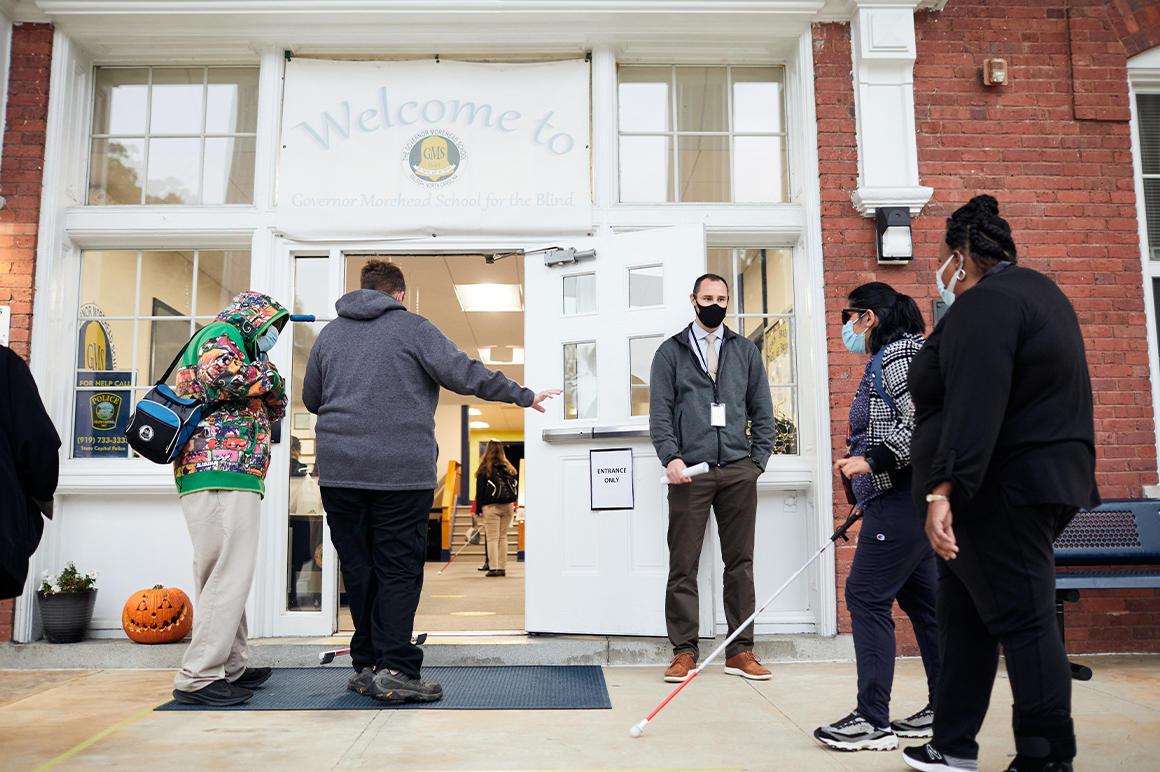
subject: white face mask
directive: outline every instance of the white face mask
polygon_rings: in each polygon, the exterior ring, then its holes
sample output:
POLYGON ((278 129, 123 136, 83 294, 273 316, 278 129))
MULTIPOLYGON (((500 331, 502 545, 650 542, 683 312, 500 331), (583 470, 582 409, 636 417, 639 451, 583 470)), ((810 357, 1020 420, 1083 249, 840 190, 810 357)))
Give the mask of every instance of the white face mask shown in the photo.
POLYGON ((953 291, 958 282, 966 276, 964 265, 965 261, 961 254, 956 252, 951 254, 948 258, 936 272, 936 284, 940 297, 947 307, 951 306, 956 297, 953 291), (944 285, 943 276, 944 271, 957 256, 959 262, 958 267, 953 275, 949 286, 944 285))

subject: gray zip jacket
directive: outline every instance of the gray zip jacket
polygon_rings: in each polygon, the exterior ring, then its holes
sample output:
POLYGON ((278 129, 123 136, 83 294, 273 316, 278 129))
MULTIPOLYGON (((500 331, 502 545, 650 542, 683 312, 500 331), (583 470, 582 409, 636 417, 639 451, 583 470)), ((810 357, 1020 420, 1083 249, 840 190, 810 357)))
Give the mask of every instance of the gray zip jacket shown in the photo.
POLYGON ((763 470, 772 451, 775 435, 771 395, 760 352, 751 341, 725 327, 718 362, 718 382, 716 388, 703 367, 699 354, 689 341, 689 329, 685 328, 661 344, 652 360, 650 388, 650 437, 657 455, 664 466, 677 457, 690 466, 707 461, 711 466, 727 464, 749 456, 763 470), (715 400, 726 405, 726 427, 711 427, 710 406, 715 400))
POLYGON ((434 490, 438 478, 434 415, 441 386, 455 392, 530 407, 535 393, 462 353, 431 321, 410 312, 390 295, 372 290, 358 290, 345 295, 335 304, 339 317, 325 326, 312 347, 303 385, 303 404, 318 417, 316 429, 319 480, 321 485, 372 490, 434 490))

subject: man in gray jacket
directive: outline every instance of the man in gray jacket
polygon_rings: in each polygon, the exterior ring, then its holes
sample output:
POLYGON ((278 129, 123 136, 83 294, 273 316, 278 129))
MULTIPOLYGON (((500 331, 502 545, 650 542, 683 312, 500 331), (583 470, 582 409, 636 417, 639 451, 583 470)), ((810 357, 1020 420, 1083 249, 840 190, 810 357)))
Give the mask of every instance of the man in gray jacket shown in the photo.
MULTIPOLYGON (((715 513, 724 564, 724 603, 730 634, 755 611, 753 560, 757 501, 756 482, 770 457, 775 434, 770 391, 761 353, 753 343, 724 326, 730 290, 724 277, 707 273, 696 280, 691 297, 696 320, 659 346, 652 362, 650 388, 650 437, 668 476, 670 570, 666 595, 666 622, 674 657, 664 676, 667 682, 683 682, 697 664, 699 617, 697 570, 711 507, 715 513), (704 461, 711 467, 708 473, 690 478, 685 470, 704 461)), ((768 680, 772 674, 754 657, 752 624, 738 636, 726 652, 725 672, 753 680, 768 680)))
POLYGON ((441 386, 455 392, 542 410, 541 403, 560 391, 533 392, 465 355, 427 319, 405 310, 405 280, 401 270, 392 264, 372 259, 361 271, 361 289, 346 294, 335 304, 339 316, 322 330, 311 352, 303 386, 303 403, 317 417, 317 467, 322 499, 341 566, 355 628, 351 643, 354 670, 349 689, 389 702, 431 702, 442 698, 441 686, 419 680, 423 652, 410 639, 422 588, 428 516, 437 484, 435 414, 441 386))

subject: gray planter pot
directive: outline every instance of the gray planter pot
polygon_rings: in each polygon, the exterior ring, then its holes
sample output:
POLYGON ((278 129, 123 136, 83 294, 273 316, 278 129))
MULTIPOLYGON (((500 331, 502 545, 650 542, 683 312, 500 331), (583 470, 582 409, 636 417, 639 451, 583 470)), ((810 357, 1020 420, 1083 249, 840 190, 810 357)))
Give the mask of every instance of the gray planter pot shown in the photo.
POLYGON ((81 592, 59 593, 47 595, 37 591, 38 606, 44 631, 45 638, 51 643, 71 643, 81 641, 84 637, 93 615, 97 593, 96 588, 81 592))

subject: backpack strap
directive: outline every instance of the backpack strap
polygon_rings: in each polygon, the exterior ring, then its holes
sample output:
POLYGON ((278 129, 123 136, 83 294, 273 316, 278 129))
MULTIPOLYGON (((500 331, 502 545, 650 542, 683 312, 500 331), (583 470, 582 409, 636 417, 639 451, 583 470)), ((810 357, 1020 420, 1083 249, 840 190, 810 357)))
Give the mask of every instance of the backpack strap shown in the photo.
POLYGON ((156 383, 155 386, 163 385, 168 379, 186 351, 195 338, 202 332, 199 330, 192 335, 176 354, 170 364, 156 383))
POLYGON ((885 349, 883 348, 876 353, 872 358, 870 362, 870 369, 872 384, 875 391, 881 399, 885 402, 892 412, 897 414, 899 411, 895 401, 886 390, 884 384, 884 373, 883 358, 885 349))

